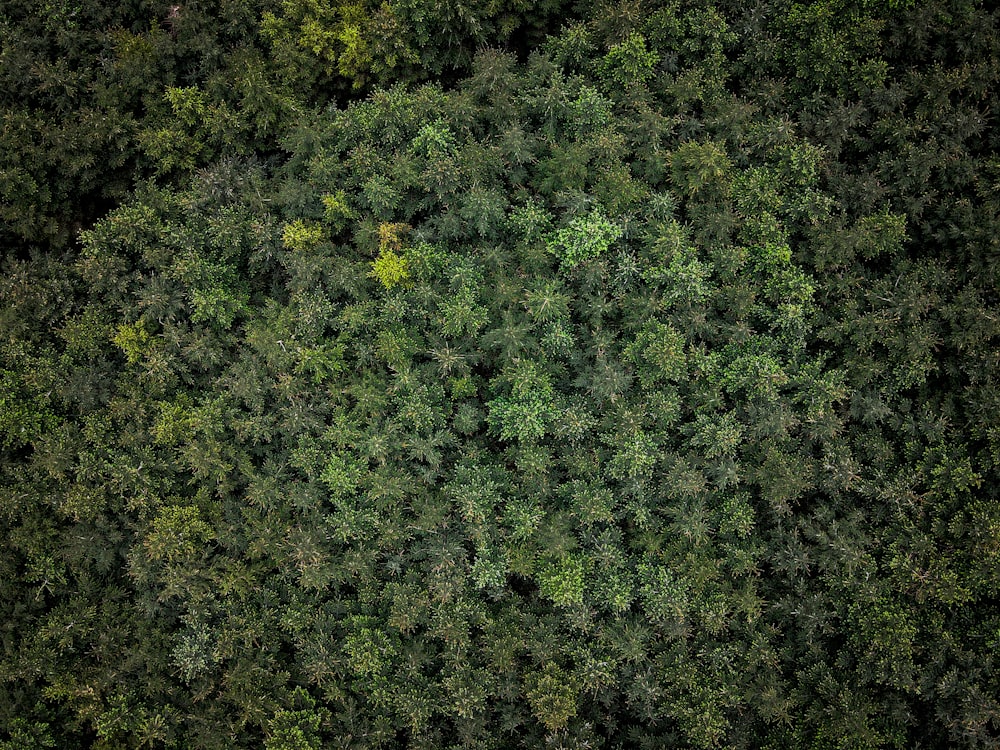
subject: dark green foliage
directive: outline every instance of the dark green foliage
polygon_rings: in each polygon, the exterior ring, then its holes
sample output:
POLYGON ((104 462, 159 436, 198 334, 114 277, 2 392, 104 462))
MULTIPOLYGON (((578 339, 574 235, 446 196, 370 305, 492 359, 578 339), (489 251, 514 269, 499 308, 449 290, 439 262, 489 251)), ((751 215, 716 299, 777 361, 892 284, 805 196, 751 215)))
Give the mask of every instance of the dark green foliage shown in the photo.
POLYGON ((80 3, 69 0, 11 0, 0 11, 0 229, 4 243, 27 250, 29 243, 61 247, 129 192, 136 180, 153 174, 177 179, 230 156, 275 156, 282 138, 303 114, 370 89, 373 85, 423 81, 432 76, 455 76, 470 69, 474 51, 485 45, 537 44, 558 21, 565 2, 531 2, 341 2, 337 0, 256 0, 161 3, 80 3))
POLYGON ((996 747, 1000 558, 997 242, 999 54, 996 11, 977 2, 651 2, 560 4, 287 1, 95 8, 13 3, 0 11, 5 239, 0 293, 0 747, 343 748, 725 747, 822 748, 996 747))

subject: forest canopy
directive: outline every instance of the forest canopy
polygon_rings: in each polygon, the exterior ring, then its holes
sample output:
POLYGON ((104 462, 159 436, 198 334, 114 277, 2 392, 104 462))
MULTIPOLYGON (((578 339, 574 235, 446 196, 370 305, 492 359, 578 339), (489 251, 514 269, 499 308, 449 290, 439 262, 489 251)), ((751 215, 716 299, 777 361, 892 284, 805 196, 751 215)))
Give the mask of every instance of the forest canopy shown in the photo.
POLYGON ((580 1, 260 0, 86 4, 9 0, 0 6, 0 239, 0 750, 54 747, 315 750, 322 748, 994 748, 1000 746, 1000 100, 1000 17, 991 3, 969 0, 580 1))

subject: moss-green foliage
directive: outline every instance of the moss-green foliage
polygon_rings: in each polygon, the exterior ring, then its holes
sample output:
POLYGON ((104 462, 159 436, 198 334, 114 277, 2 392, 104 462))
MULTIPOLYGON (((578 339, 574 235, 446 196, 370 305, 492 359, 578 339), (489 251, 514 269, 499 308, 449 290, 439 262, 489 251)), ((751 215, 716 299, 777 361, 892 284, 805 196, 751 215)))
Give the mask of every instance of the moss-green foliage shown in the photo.
POLYGON ((8 448, 29 444, 40 437, 46 429, 59 423, 52 411, 44 394, 29 394, 17 372, 6 370, 0 370, 0 426, 0 446, 8 448))
POLYGON ((554 0, 535 3, 513 1, 460 3, 395 0, 387 2, 328 0, 284 0, 262 15, 261 30, 285 76, 301 80, 323 75, 329 78, 337 75, 357 89, 373 82, 386 83, 423 79, 428 73, 439 74, 468 65, 478 44, 506 44, 515 33, 532 41, 540 41, 540 30, 559 17, 554 14, 564 5, 554 0))
POLYGON ((24 0, 0 11, 1 209, 10 250, 0 264, 0 747, 324 748, 826 748, 993 747, 997 734, 1000 556, 997 246, 998 17, 987 3, 851 1, 519 3, 277 1, 121 7, 24 0))
POLYGON ((434 75, 454 77, 470 69, 474 52, 486 45, 536 44, 560 24, 566 1, 455 2, 299 0, 148 4, 137 3, 83 3, 70 0, 11 0, 0 15, 0 124, 0 229, 4 242, 26 252, 29 243, 64 247, 112 205, 122 201, 137 179, 149 176, 178 180, 225 157, 274 156, 300 116, 371 89, 372 85, 423 81, 434 75))
POLYGON ((189 506, 167 506, 158 513, 144 541, 144 545, 148 556, 152 560, 164 560, 168 562, 176 562, 189 557, 199 551, 214 536, 212 528, 201 519, 198 508, 189 506))
POLYGON ((140 320, 135 323, 120 325, 112 339, 113 343, 124 353, 129 364, 137 364, 149 350, 152 343, 151 334, 140 320))
POLYGON ((323 231, 321 226, 300 220, 296 220, 285 225, 282 231, 282 243, 284 247, 294 251, 304 252, 313 248, 323 240, 323 231))
POLYGON ((532 676, 527 693, 527 697, 535 715, 549 730, 557 730, 565 727, 569 719, 576 715, 577 709, 575 691, 571 683, 571 677, 555 664, 549 661, 542 672, 532 676))
POLYGON ((611 222, 597 209, 586 216, 572 219, 566 227, 555 232, 547 241, 547 249, 557 257, 563 270, 569 270, 588 260, 594 259, 606 254, 613 243, 621 237, 623 230, 611 222))
POLYGON ((372 265, 371 275, 378 280, 387 289, 391 289, 409 279, 409 265, 406 258, 391 249, 383 249, 372 265))

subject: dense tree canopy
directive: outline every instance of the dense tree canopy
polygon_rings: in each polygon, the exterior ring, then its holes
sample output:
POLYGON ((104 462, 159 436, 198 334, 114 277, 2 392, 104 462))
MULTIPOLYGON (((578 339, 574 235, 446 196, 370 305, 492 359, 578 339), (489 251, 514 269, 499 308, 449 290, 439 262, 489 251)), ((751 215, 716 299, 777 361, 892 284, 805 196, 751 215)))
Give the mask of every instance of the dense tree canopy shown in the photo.
POLYGON ((92 6, 11 0, 0 7, 0 211, 4 248, 0 303, 0 748, 236 748, 988 748, 1000 746, 1000 128, 1000 18, 988 3, 965 0, 470 2, 288 0, 92 6))

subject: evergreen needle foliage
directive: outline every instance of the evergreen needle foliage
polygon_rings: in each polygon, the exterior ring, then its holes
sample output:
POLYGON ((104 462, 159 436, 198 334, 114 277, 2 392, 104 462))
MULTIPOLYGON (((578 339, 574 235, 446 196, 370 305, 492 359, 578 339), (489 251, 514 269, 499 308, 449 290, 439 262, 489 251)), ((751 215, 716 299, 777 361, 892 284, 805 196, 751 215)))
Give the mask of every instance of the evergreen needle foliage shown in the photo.
POLYGON ((0 750, 55 747, 298 750, 384 748, 997 748, 1000 733, 1000 160, 1000 14, 983 0, 636 0, 620 1, 252 0, 166 4, 12 0, 0 8, 0 235, 0 750))

